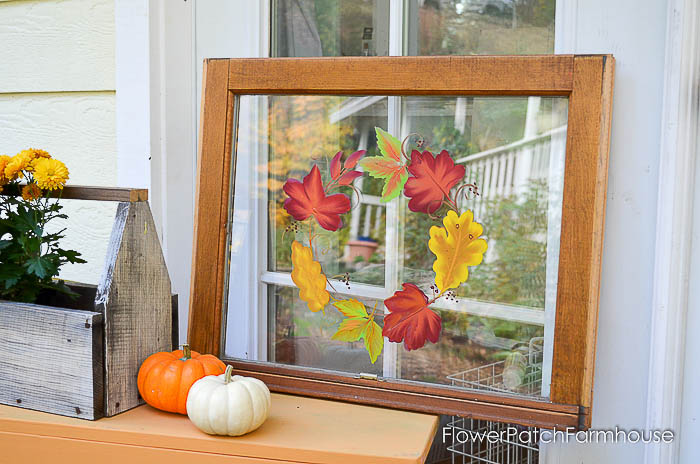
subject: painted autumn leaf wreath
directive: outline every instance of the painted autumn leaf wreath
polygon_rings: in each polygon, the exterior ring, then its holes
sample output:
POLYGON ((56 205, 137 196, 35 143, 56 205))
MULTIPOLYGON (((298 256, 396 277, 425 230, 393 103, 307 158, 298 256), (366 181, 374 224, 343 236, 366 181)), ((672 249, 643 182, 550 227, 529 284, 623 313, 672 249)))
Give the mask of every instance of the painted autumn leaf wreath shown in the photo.
MULTIPOLYGON (((429 151, 412 150, 410 157, 404 152, 407 139, 402 142, 380 128, 375 128, 380 156, 365 157, 365 150, 354 152, 343 161, 343 152, 338 152, 330 161, 329 180, 324 184, 317 164, 302 180, 288 179, 282 188, 288 197, 284 203, 284 208, 294 220, 308 223, 308 245, 295 240, 292 244, 292 280, 299 289, 299 296, 312 312, 324 311, 329 301, 344 317, 332 339, 350 342, 362 340, 373 364, 383 349, 384 336, 391 342, 404 344, 407 350, 420 349, 428 341, 437 344, 442 328, 441 316, 429 307, 440 298, 454 298, 453 290, 468 280, 470 266, 480 265, 487 247, 482 226, 474 220, 472 210, 461 212, 457 200, 463 194, 478 194, 476 185, 464 181, 465 166, 455 164, 449 153, 444 150, 435 155, 429 151), (351 210, 350 196, 334 191, 343 186, 351 187, 354 180, 364 174, 356 168, 358 164, 371 176, 384 181, 381 202, 391 201, 402 193, 407 197, 410 211, 429 215, 442 222, 442 227, 433 225, 427 233, 428 247, 434 255, 435 284, 431 286, 431 298, 414 283, 403 283, 402 288, 382 302, 387 311, 382 327, 374 320, 378 315, 378 302, 370 313, 362 302, 352 298, 341 300, 334 298, 327 289, 330 284, 319 262, 314 259, 314 242, 317 237, 316 224, 326 230, 334 232, 343 227, 342 216, 351 210), (435 217, 436 212, 447 210, 443 217, 435 217)), ((424 144, 420 140, 417 148, 422 148, 424 144)))

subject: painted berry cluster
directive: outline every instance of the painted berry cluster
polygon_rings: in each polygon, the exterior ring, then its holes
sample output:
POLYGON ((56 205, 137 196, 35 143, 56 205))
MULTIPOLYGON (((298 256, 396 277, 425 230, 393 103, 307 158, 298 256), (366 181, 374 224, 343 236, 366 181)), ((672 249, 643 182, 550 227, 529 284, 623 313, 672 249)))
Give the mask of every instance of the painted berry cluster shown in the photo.
MULTIPOLYGON (((441 317, 429 307, 440 298, 454 298, 453 291, 468 279, 469 267, 479 265, 487 248, 482 226, 474 220, 472 211, 460 212, 457 199, 464 194, 477 194, 475 185, 465 182, 465 166, 455 164, 449 153, 443 150, 436 155, 427 150, 420 151, 424 145, 419 141, 409 157, 404 150, 406 139, 402 142, 380 128, 375 128, 380 156, 365 157, 365 150, 354 152, 343 161, 343 152, 337 152, 330 164, 329 180, 324 184, 317 164, 302 180, 288 179, 282 188, 287 196, 283 206, 294 220, 308 223, 308 245, 295 240, 292 244, 292 279, 300 291, 299 295, 313 313, 323 310, 330 302, 344 317, 332 339, 351 342, 363 340, 373 364, 383 350, 384 336, 391 342, 403 344, 408 351, 423 347, 427 341, 438 342, 442 328, 441 317), (378 304, 369 311, 362 302, 352 298, 341 300, 334 298, 327 289, 329 283, 320 263, 314 258, 314 241, 317 237, 315 224, 329 231, 338 231, 343 225, 342 216, 351 210, 351 200, 347 195, 336 191, 339 187, 350 186, 363 172, 356 169, 358 165, 369 175, 384 182, 380 201, 388 202, 402 194, 408 198, 408 207, 413 213, 427 214, 441 222, 443 226, 432 226, 427 235, 429 249, 435 256, 433 267, 435 278, 430 297, 414 283, 407 282, 382 304, 386 307, 382 328, 376 321, 379 314, 378 304)), ((294 229, 300 230, 295 222, 294 229)))

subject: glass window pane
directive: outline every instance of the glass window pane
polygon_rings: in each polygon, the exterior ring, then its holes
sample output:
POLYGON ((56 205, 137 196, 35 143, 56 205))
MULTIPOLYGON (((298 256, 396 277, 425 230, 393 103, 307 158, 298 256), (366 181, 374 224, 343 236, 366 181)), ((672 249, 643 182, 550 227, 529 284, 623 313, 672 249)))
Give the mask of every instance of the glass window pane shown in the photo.
MULTIPOLYGON (((323 313, 311 313, 305 302, 299 299, 299 289, 292 287, 271 285, 268 287, 269 307, 268 320, 273 321, 274 329, 269 340, 269 361, 290 365, 319 368, 350 373, 370 373, 382 375, 383 358, 381 354, 375 364, 371 363, 362 341, 348 342, 339 341, 332 338, 343 318, 339 312, 331 308, 323 313)), ((370 308, 378 302, 362 298, 363 303, 370 308)), ((335 298, 342 299, 343 295, 335 294, 335 298)))
MULTIPOLYGON (((454 292, 457 296, 494 302, 544 309, 546 296, 547 265, 556 266, 559 257, 551 255, 558 248, 558 226, 563 178, 563 162, 566 134, 567 98, 515 97, 409 97, 402 100, 402 134, 419 134, 431 152, 448 151, 456 164, 466 166, 466 177, 478 188, 478 195, 468 192, 457 199, 461 207, 472 210, 477 221, 483 224, 490 245, 482 264, 471 269, 468 281, 454 292), (548 244, 548 238, 557 242, 548 244)), ((434 256, 426 248, 425 231, 439 224, 444 211, 436 211, 435 217, 411 212, 404 198, 400 207, 405 218, 402 239, 404 263, 401 269, 401 281, 410 281, 429 286, 435 277, 433 269, 434 256)))
POLYGON ((273 4, 273 22, 272 55, 279 57, 343 56, 388 56, 389 40, 389 2, 384 0, 275 0, 273 4))
MULTIPOLYGON (((228 288, 227 356, 352 373, 373 373, 386 377, 536 397, 548 395, 556 299, 567 109, 566 97, 437 97, 241 96, 238 122, 233 225, 231 229, 231 270, 228 288), (368 152, 355 169, 372 171, 364 161, 382 155, 376 128, 387 129, 396 120, 394 149, 400 166, 415 156, 444 162, 465 173, 443 191, 442 202, 427 214, 410 207, 408 189, 399 187, 396 197, 382 200, 386 179, 364 173, 347 186, 332 187, 339 176, 330 160, 339 151, 345 151, 344 160, 357 149, 368 152), (482 260, 469 258, 468 273, 459 283, 437 291, 436 252, 428 244, 433 229, 449 228, 444 219, 452 209, 459 216, 471 211, 488 244, 482 260), (425 296, 422 312, 440 324, 431 337, 424 335, 413 347, 408 341, 417 330, 407 330, 396 343, 382 328, 399 325, 388 317, 396 310, 385 300, 407 289, 406 284, 412 284, 418 301, 425 296), (320 210, 336 192, 351 198, 340 227, 324 227, 320 210), (353 318, 359 324, 375 323, 381 343, 373 363, 365 331, 341 337, 341 325, 353 318), (319 203, 305 183, 317 167, 318 184, 325 195, 319 203), (293 198, 311 204, 300 218, 288 203, 293 198), (307 247, 308 261, 292 261, 294 245, 307 247), (308 295, 328 291, 326 298, 314 307, 308 295), (354 309, 341 310, 336 303, 355 299, 354 309)), ((453 252, 453 259, 467 259, 465 253, 453 252)))
MULTIPOLYGON (((344 151, 347 156, 358 150, 376 151, 376 139, 370 135, 376 124, 385 125, 387 118, 387 98, 381 97, 277 96, 268 98, 268 124, 262 140, 268 152, 268 161, 258 167, 267 170, 268 182, 269 238, 268 249, 269 271, 292 272, 291 243, 295 240, 308 242, 309 234, 314 234, 318 260, 329 278, 341 279, 346 273, 353 282, 384 286, 385 223, 386 219, 385 207, 378 202, 382 186, 380 181, 364 176, 353 182, 354 190, 349 186, 334 190, 356 199, 360 192, 364 200, 376 199, 375 204, 355 202, 355 207, 344 218, 348 225, 333 233, 320 227, 309 228, 309 223, 293 221, 283 206, 288 196, 282 189, 284 182, 289 178, 303 179, 315 164, 323 174, 324 185, 328 183, 329 163, 337 151, 344 151)), ((266 97, 242 97, 253 99, 266 97)))
POLYGON ((514 54, 548 54, 554 52, 554 25, 556 0, 406 0, 405 7, 407 11, 405 29, 405 55, 460 55, 483 54, 489 55, 514 54))

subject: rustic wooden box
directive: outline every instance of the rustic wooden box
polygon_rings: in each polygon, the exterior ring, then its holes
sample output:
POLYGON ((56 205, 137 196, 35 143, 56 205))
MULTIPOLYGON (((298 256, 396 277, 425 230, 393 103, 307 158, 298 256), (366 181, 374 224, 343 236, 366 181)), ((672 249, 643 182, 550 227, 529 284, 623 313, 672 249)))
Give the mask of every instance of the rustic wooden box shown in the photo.
POLYGON ((172 350, 173 297, 169 278, 152 215, 143 190, 66 187, 63 197, 91 200, 119 201, 102 276, 97 287, 78 284, 72 287, 82 295, 77 301, 70 302, 60 297, 35 305, 12 302, 0 302, 0 376, 0 403, 88 419, 114 415, 142 404, 137 387, 137 374, 141 363, 152 353, 172 350))
POLYGON ((103 360, 103 315, 95 312, 20 303, 0 301, 0 360, 0 403, 64 415, 89 419, 95 419, 104 416, 103 360))

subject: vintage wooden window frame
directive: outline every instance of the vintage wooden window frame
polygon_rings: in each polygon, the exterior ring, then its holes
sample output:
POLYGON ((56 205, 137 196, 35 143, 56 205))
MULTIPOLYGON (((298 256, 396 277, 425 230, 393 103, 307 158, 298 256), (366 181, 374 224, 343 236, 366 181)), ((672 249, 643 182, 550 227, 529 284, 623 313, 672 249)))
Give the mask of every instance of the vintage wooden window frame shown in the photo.
POLYGON ((229 203, 235 186, 235 123, 238 97, 244 95, 381 95, 392 96, 423 95, 563 96, 569 99, 557 299, 550 399, 538 400, 389 379, 366 379, 328 371, 252 361, 224 359, 243 374, 261 378, 275 391, 426 412, 453 415, 547 427, 590 427, 605 207, 614 68, 613 55, 546 55, 538 56, 477 56, 205 59, 204 68, 198 158, 193 258, 188 335, 192 348, 221 356, 225 314, 223 307, 230 217, 229 203))

